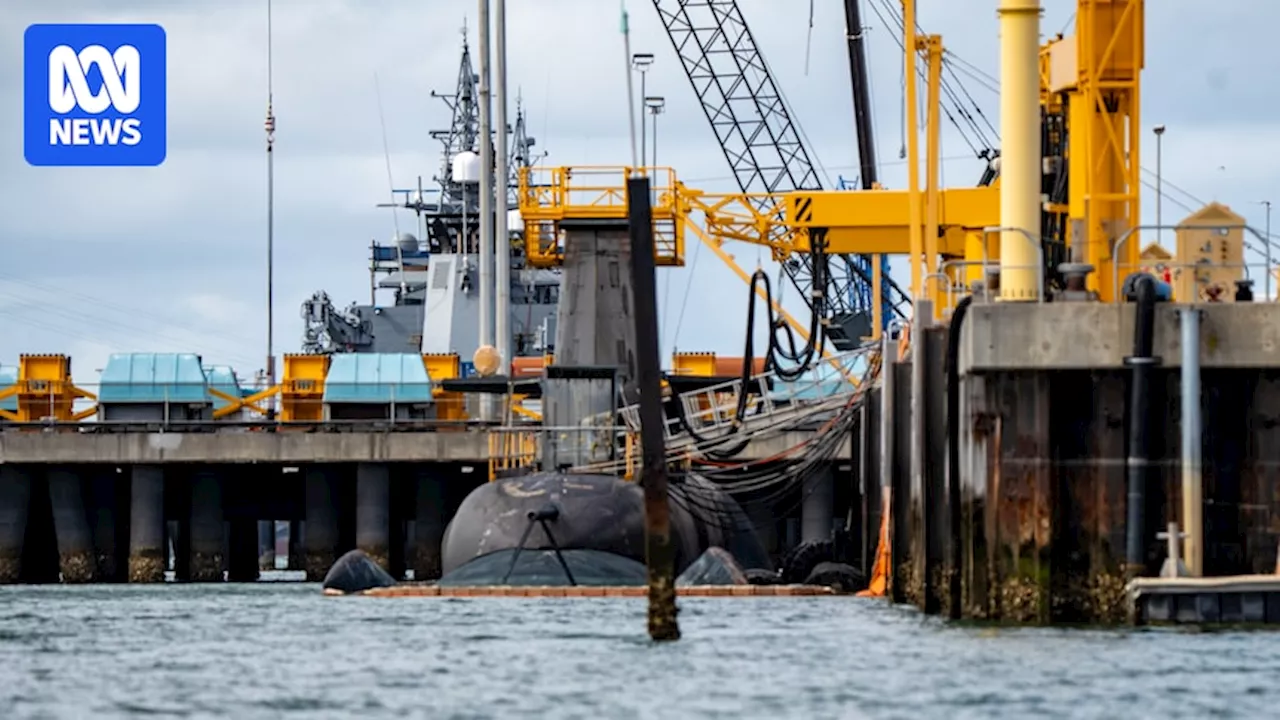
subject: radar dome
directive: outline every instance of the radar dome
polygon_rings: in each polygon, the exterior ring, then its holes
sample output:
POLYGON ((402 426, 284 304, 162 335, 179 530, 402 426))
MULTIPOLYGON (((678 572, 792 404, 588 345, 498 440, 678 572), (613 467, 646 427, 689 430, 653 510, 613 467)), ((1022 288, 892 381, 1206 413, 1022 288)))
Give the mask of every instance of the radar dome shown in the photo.
POLYGON ((409 253, 416 252, 419 248, 419 241, 413 234, 406 232, 398 234, 396 242, 401 252, 409 253))
POLYGON ((507 214, 507 226, 509 232, 520 233, 524 231, 524 222, 520 210, 516 209, 510 209, 507 214))
POLYGON ((491 345, 483 345, 476 350, 473 356, 473 365, 477 374, 482 377, 487 377, 495 375, 500 365, 500 358, 496 349, 491 345))
POLYGON ((474 184, 480 182, 480 158, 476 153, 469 151, 464 151, 455 155, 452 161, 452 181, 459 183, 470 183, 474 184))

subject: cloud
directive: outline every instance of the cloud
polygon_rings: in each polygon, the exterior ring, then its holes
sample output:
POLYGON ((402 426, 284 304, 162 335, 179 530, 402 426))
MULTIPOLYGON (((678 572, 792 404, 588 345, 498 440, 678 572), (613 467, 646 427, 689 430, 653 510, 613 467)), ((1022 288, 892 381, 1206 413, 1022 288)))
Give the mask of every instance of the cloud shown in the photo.
MULTIPOLYGON (((56 3, 10 2, 0 21, 0 214, 0 362, 12 363, 20 352, 74 352, 76 374, 92 372, 110 351, 184 349, 251 374, 265 355, 266 162, 263 123, 266 107, 265 2, 258 1, 60 0, 56 3), (21 157, 22 29, 36 22, 159 22, 168 32, 169 155, 160 168, 30 168, 21 157)), ((474 50, 475 4, 430 0, 274 0, 274 98, 278 127, 275 166, 275 339, 278 353, 299 346, 298 305, 315 290, 325 288, 339 304, 368 297, 367 250, 370 240, 390 238, 395 222, 389 211, 375 207, 390 196, 380 117, 384 118, 394 185, 429 184, 440 168, 439 145, 428 133, 448 124, 447 108, 430 91, 450 92, 456 79, 461 26, 468 21, 474 50)), ((1280 4, 1226 3, 1205 14, 1196 0, 1148 2, 1142 125, 1165 124, 1163 180, 1200 200, 1219 199, 1262 225, 1261 201, 1276 192, 1276 99, 1258 90, 1278 74, 1280 61, 1262 33, 1280 22, 1280 4)), ((625 58, 616 4, 594 0, 508 2, 510 81, 549 165, 623 165, 629 161, 625 58)), ((858 163, 841 4, 818 3, 810 32, 807 3, 740 0, 742 11, 826 181, 855 177, 858 163)), ((646 93, 667 97, 666 112, 658 120, 659 159, 695 187, 713 192, 734 190, 730 169, 650 1, 629 2, 633 50, 657 56, 646 78, 646 93)), ((661 270, 665 352, 675 346, 739 354, 745 325, 746 287, 690 237, 689 268, 661 270)), ((998 130, 998 97, 983 86, 999 72, 996 2, 920 1, 920 23, 966 63, 952 62, 977 107, 998 130)), ((876 14, 897 0, 862 2, 870 54, 875 129, 883 183, 904 186, 901 61, 896 28, 885 28, 876 14)), ((982 167, 955 124, 943 127, 944 183, 970 186, 982 167)), ((1042 24, 1045 36, 1069 25, 1072 3, 1050 3, 1042 24)), ((762 250, 742 245, 730 249, 749 271, 759 258, 773 277, 778 271, 762 250)), ((1155 168, 1154 137, 1143 131, 1143 166, 1155 168)), ((1155 197, 1147 191, 1142 214, 1152 222, 1155 197)))

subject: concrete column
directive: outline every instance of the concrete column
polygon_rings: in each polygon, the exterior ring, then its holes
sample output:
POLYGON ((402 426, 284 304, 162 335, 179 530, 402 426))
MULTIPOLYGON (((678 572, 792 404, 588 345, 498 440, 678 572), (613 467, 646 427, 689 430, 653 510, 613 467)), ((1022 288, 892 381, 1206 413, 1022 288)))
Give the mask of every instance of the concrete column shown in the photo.
POLYGON ((385 569, 389 568, 390 522, 390 467, 381 463, 358 463, 357 468, 356 546, 385 569))
POLYGON ((830 468, 824 468, 816 472, 816 476, 809 479, 804 488, 804 495, 801 508, 801 542, 819 541, 831 538, 833 521, 834 489, 834 474, 830 468))
POLYGON ((99 581, 112 582, 120 582, 119 550, 117 513, 122 505, 117 501, 118 493, 119 475, 113 467, 106 471, 95 473, 90 483, 89 517, 96 558, 99 581))
POLYGON ((128 578, 130 583, 150 583, 163 582, 166 565, 164 514, 164 481, 163 468, 159 466, 137 465, 131 468, 130 544, 128 566, 128 578))
POLYGON ((31 477, 25 470, 11 465, 0 465, 0 584, 10 584, 18 581, 21 570, 21 563, 28 520, 31 492, 31 477))
POLYGON ((59 568, 63 582, 70 583, 94 582, 97 578, 96 561, 80 475, 69 468, 55 467, 48 471, 47 476, 59 558, 59 568))
POLYGON ((260 520, 257 525, 258 541, 258 560, 259 568, 263 570, 275 570, 275 541, 276 529, 274 520, 260 520))
POLYGON ((336 559, 339 542, 339 532, 333 479, 323 466, 305 468, 305 528, 303 532, 303 566, 308 581, 318 582, 322 580, 336 559))
POLYGON ((412 566, 415 580, 420 581, 438 579, 441 575, 441 545, 448 516, 446 480, 442 473, 432 471, 424 467, 416 471, 416 516, 413 538, 412 566))
POLYGON ((305 562, 303 550, 304 534, 302 520, 289 520, 287 569, 291 571, 302 570, 305 566, 305 562))
POLYGON ((215 471, 203 468, 195 471, 192 479, 189 536, 189 577, 191 582, 219 582, 223 580, 224 560, 223 550, 226 536, 221 480, 215 471))

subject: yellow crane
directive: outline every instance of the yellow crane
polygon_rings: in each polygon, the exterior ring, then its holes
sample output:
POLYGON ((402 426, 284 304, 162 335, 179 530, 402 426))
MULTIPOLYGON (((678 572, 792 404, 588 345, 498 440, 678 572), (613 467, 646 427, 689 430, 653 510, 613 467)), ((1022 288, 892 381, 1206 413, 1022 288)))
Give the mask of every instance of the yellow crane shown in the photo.
MULTIPOLYGON (((1140 155, 1139 85, 1143 59, 1144 0, 1077 0, 1075 34, 1054 37, 1039 50, 1040 64, 1027 73, 1020 67, 1001 68, 1005 84, 1023 82, 1040 96, 1041 113, 1036 132, 1023 131, 1003 141, 1023 144, 1016 156, 1028 157, 1026 145, 1041 160, 1029 182, 1027 168, 1020 168, 1019 189, 1037 196, 1038 216, 1009 222, 1001 207, 1000 180, 986 187, 943 188, 939 185, 941 73, 944 50, 941 37, 917 32, 915 0, 903 0, 906 77, 917 77, 917 63, 924 57, 926 87, 925 178, 909 177, 906 190, 798 190, 774 193, 709 193, 683 185, 669 168, 530 168, 520 175, 521 211, 526 221, 526 253, 553 262, 559 252, 553 242, 559 220, 614 210, 603 196, 620 197, 629 172, 648 172, 657 178, 656 216, 670 234, 663 242, 669 250, 659 264, 675 265, 690 223, 699 222, 711 244, 736 241, 765 245, 777 261, 810 251, 819 236, 827 254, 906 254, 912 266, 912 295, 932 298, 936 309, 946 308, 956 288, 981 277, 983 266, 994 266, 1005 249, 1007 274, 1001 282, 1003 300, 1037 300, 1054 268, 1041 267, 1050 261, 1071 259, 1095 266, 1088 285, 1104 301, 1114 301, 1115 279, 1124 269, 1137 267, 1138 243, 1120 244, 1117 258, 1111 256, 1117 242, 1139 225, 1140 155), (578 187, 576 177, 618 176, 616 185, 578 187), (1008 262, 1016 250, 1022 263, 1008 262)), ((1003 27, 1038 43, 1040 0, 1000 0, 1003 27)), ((908 164, 919 168, 914 83, 907 83, 908 164)), ((881 307, 882 284, 877 283, 875 308, 881 307)))

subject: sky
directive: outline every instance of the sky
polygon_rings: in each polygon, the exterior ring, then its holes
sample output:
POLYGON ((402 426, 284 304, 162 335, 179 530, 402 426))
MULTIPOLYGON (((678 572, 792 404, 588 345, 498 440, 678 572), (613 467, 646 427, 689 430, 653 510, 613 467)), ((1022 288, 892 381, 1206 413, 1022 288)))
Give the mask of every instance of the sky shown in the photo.
MULTIPOLYGON (((15 364, 20 353, 68 353, 76 379, 90 386, 111 352, 186 351, 251 376, 266 356, 266 0, 7 0, 0 27, 0 364, 15 364), (25 26, 37 22, 155 22, 166 28, 168 48, 168 155, 155 168, 43 168, 27 166, 22 151, 22 43, 25 26)), ((275 0, 273 13, 276 150, 274 352, 296 352, 301 340, 300 304, 316 290, 327 290, 337 305, 368 298, 368 243, 392 238, 396 221, 388 209, 387 155, 397 188, 429 180, 439 169, 439 144, 427 134, 448 124, 448 110, 430 91, 452 92, 465 23, 474 49, 477 2, 470 0, 275 0), (385 115, 387 156, 379 117, 385 115)), ((1154 125, 1163 124, 1164 221, 1177 220, 1210 199, 1225 202, 1261 229, 1266 199, 1280 201, 1280 104, 1270 89, 1280 71, 1280 56, 1270 45, 1270 29, 1280 26, 1280 2, 1228 0, 1207 11, 1200 0, 1161 0, 1147 4, 1147 51, 1142 100, 1143 166, 1155 168, 1154 125)), ((508 8, 509 94, 520 95, 546 166, 623 165, 629 157, 625 53, 613 0, 518 0, 508 8)), ((828 182, 855 178, 857 162, 842 2, 814 0, 812 23, 807 3, 740 0, 742 10, 828 182)), ((650 0, 629 0, 632 51, 654 53, 646 91, 668 100, 658 126, 659 165, 671 165, 688 185, 709 191, 733 191, 729 169, 650 0)), ((664 357, 674 349, 741 354, 747 288, 709 252, 690 242, 686 268, 658 271, 664 357)), ((964 87, 998 129, 998 39, 995 0, 920 0, 920 25, 942 35, 964 87)), ((894 38, 871 10, 894 0, 864 0, 882 181, 889 187, 904 187, 901 55, 894 38)), ((983 166, 950 126, 943 138, 943 185, 973 185, 983 166)), ((1070 28, 1075 2, 1045 0, 1044 34, 1070 28)), ((759 263, 777 275, 764 250, 741 244, 731 250, 748 272, 759 263)), ((1144 222, 1154 222, 1154 191, 1143 196, 1144 222)))

